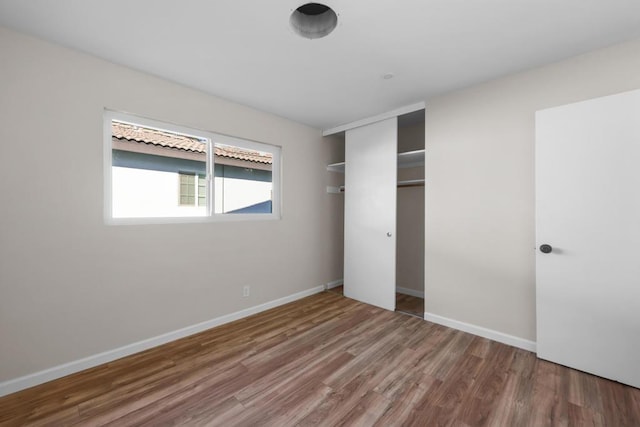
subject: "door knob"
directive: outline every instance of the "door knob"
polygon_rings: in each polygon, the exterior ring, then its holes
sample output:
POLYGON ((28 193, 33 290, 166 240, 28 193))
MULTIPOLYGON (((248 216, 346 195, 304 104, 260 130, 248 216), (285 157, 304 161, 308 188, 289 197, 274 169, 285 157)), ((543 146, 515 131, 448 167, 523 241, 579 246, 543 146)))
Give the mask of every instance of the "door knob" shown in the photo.
POLYGON ((390 236, 391 238, 392 234, 391 232, 387 232, 386 234, 389 238, 390 236))
POLYGON ((546 244, 542 244, 544 245, 541 245, 539 249, 540 249, 541 252, 547 254, 547 253, 551 253, 553 249, 551 245, 546 244))

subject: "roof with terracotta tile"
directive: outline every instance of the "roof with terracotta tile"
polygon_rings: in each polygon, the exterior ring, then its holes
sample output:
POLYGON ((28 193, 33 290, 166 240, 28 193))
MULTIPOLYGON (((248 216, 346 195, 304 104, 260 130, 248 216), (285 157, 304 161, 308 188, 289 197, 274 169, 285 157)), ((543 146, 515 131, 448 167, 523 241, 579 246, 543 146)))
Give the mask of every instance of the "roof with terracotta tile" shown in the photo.
MULTIPOLYGON (((207 145, 204 142, 197 138, 161 130, 153 129, 115 121, 112 121, 112 137, 117 139, 174 149, 197 153, 205 154, 207 145)), ((242 148, 223 145, 214 144, 214 154, 218 156, 235 159, 259 163, 268 164, 272 164, 272 156, 268 154, 242 148)))

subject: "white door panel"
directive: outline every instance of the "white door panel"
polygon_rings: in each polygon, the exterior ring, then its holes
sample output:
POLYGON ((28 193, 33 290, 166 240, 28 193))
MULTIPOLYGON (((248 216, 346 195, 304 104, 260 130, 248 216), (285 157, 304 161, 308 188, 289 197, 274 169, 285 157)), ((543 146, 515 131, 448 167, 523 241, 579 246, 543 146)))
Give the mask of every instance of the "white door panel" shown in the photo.
POLYGON ((390 310, 395 310, 396 244, 395 230, 396 224, 397 158, 397 118, 392 118, 347 131, 345 146, 345 215, 344 292, 345 296, 390 310))
POLYGON ((536 252, 537 326, 537 349, 539 357, 640 388, 640 90, 540 111, 536 116, 536 245, 549 244, 554 248, 551 253, 536 252))

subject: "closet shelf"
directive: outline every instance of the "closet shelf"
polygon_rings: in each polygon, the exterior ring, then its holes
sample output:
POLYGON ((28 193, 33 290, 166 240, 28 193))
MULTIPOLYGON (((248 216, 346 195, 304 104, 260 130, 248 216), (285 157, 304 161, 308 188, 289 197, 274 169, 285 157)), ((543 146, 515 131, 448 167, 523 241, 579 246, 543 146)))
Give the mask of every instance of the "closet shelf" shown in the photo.
POLYGON ((398 154, 398 168, 408 168, 420 166, 424 166, 425 162, 425 149, 411 151, 398 154))
POLYGON ((339 162, 337 163, 330 164, 327 166, 327 170, 331 172, 345 173, 345 162, 339 162))
MULTIPOLYGON (((398 168, 408 168, 412 167, 423 166, 425 161, 425 149, 411 151, 409 152, 399 153, 397 157, 398 161, 398 168)), ((345 162, 338 162, 327 165, 327 171, 333 172, 344 173, 345 171, 345 162)))

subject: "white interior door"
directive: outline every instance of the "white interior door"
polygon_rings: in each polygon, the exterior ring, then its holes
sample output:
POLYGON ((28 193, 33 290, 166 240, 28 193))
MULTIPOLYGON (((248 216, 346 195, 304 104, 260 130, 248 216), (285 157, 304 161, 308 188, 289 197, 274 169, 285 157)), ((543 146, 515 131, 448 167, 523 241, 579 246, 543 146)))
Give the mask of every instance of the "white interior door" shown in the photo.
POLYGON ((536 214, 537 352, 541 358, 640 388, 640 90, 540 111, 536 116, 536 214), (542 244, 549 244, 553 250, 549 253, 540 252, 542 244))
POLYGON ((395 230, 396 226, 397 158, 397 117, 396 117, 346 131, 345 152, 345 199, 344 296, 390 310, 395 310, 396 244, 395 230))

